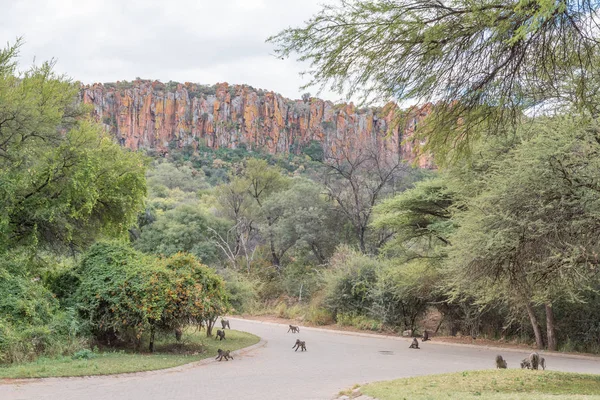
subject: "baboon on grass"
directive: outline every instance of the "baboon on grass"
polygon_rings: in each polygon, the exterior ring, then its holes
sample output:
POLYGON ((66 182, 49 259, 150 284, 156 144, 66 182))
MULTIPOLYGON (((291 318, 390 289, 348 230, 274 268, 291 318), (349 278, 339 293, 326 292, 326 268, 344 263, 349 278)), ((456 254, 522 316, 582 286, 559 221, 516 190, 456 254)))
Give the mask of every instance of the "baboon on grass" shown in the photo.
POLYGON ((217 330, 215 338, 216 341, 217 337, 219 340, 224 340, 225 338, 225 331, 223 330, 217 330))

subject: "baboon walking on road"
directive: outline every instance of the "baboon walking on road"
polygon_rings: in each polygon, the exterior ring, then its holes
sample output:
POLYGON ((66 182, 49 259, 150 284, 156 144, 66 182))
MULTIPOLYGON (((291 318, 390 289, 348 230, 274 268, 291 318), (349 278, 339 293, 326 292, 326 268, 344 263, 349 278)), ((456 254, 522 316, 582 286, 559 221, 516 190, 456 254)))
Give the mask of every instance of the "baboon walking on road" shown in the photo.
POLYGON ((230 350, 227 350, 225 351, 221 349, 218 349, 218 354, 216 358, 215 359, 219 361, 221 361, 224 357, 226 361, 228 361, 230 357, 233 361, 233 357, 234 356, 230 355, 230 350))
POLYGON ((503 358, 501 355, 497 355, 496 358, 496 368, 501 369, 507 369, 507 362, 503 358))
POLYGON ((298 326, 290 325, 289 324, 289 328, 287 332, 289 333, 291 331, 293 333, 299 333, 299 328, 298 326))
POLYGON ((294 346, 292 347, 294 350, 294 347, 296 352, 299 349, 301 349, 301 351, 306 351, 306 348, 305 341, 301 341, 300 339, 297 339, 294 346))
POLYGON ((417 338, 413 338, 413 340, 410 346, 409 347, 409 348, 414 349, 420 349, 419 346, 417 338))
POLYGON ((230 325, 228 320, 226 319, 221 319, 222 330, 223 328, 223 331, 226 327, 230 329, 230 325))

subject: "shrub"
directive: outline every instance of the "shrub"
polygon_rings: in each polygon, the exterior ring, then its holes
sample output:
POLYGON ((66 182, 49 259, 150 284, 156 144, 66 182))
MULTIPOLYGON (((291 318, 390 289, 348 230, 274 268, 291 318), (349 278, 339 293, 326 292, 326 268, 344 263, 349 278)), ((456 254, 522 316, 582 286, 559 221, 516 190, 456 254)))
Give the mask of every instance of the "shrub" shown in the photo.
POLYGON ((367 315, 371 309, 373 303, 371 294, 377 282, 377 271, 382 265, 375 259, 346 247, 342 247, 336 251, 331 260, 331 268, 325 272, 324 276, 325 288, 325 297, 323 302, 324 306, 336 316, 339 313, 351 313, 367 315))
POLYGON ((191 322, 198 323, 203 320, 213 320, 226 311, 227 305, 223 282, 213 271, 199 263, 192 255, 180 253, 168 258, 160 259, 144 255, 121 243, 101 243, 93 246, 83 259, 79 270, 81 282, 75 296, 79 313, 87 323, 90 331, 97 339, 109 343, 115 339, 138 346, 144 332, 150 332, 150 351, 153 350, 154 334, 156 330, 169 331, 191 322))

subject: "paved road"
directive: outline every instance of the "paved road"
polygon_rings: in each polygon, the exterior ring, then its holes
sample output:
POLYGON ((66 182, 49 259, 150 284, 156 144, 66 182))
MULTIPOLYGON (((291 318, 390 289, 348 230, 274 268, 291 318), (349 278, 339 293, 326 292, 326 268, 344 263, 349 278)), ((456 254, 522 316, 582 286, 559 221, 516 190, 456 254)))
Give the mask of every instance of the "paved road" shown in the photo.
MULTIPOLYGON (((497 350, 440 344, 426 342, 419 351, 408 349, 409 339, 358 336, 302 327, 300 335, 286 333, 287 326, 234 319, 230 321, 233 328, 253 333, 263 338, 267 344, 239 356, 233 361, 207 364, 173 370, 115 376, 79 378, 61 378, 29 381, 15 384, 0 384, 0 400, 169 400, 197 400, 210 398, 256 400, 326 400, 354 384, 395 378, 493 367, 497 350), (291 348, 297 336, 306 341, 308 352, 294 352, 291 348)), ((546 354, 548 369, 577 372, 600 373, 600 360, 579 359, 546 354)), ((519 361, 526 356, 526 352, 501 350, 510 368, 519 368, 519 361)))

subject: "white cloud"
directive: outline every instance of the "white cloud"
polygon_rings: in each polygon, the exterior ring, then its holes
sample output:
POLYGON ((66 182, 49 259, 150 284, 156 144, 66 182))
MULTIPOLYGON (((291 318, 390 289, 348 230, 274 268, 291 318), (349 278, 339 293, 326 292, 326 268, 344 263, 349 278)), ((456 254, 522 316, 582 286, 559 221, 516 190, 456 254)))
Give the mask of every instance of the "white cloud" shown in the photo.
MULTIPOLYGON (((266 38, 289 26, 297 26, 319 11, 322 0, 123 0, 37 0, 17 1, 1 0, 3 12, 0 18, 0 43, 13 42, 18 35, 24 37, 20 63, 23 68, 31 64, 34 58, 39 61, 57 58, 57 70, 85 83, 131 80, 137 77, 167 81, 188 81, 209 84, 226 81, 230 83, 246 83, 258 88, 273 90, 288 97, 299 98, 303 90, 298 88, 308 81, 298 75, 305 67, 294 60, 280 60, 272 56, 273 46, 264 42, 266 38)), ((327 92, 320 97, 336 101, 340 96, 327 92)))

